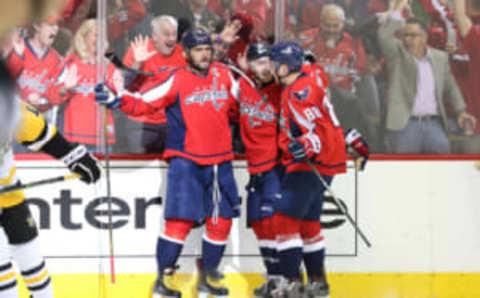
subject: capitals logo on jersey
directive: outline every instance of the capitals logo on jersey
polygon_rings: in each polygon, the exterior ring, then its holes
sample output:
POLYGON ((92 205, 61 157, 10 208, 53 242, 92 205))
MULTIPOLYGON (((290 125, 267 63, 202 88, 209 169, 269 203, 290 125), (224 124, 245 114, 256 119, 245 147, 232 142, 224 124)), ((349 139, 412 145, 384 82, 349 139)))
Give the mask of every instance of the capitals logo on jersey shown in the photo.
POLYGON ((293 92, 294 96, 300 101, 301 101, 308 98, 310 94, 311 89, 310 87, 306 87, 305 89, 295 92, 293 92))
POLYGON ((273 122, 276 118, 276 114, 274 109, 271 104, 268 104, 268 95, 264 94, 260 102, 254 103, 250 100, 245 100, 240 103, 240 111, 242 115, 248 115, 248 122, 251 128, 262 125, 261 120, 268 122, 273 122), (263 103, 267 103, 265 108, 262 111, 261 107, 263 103))
POLYGON ((216 110, 220 110, 224 103, 220 103, 217 101, 224 100, 228 100, 229 96, 229 93, 226 88, 224 84, 221 85, 220 90, 218 90, 218 80, 219 74, 217 70, 214 68, 211 70, 214 75, 212 87, 211 89, 196 90, 195 93, 189 96, 185 99, 185 103, 188 104, 198 103, 202 105, 210 100, 214 106, 216 110))

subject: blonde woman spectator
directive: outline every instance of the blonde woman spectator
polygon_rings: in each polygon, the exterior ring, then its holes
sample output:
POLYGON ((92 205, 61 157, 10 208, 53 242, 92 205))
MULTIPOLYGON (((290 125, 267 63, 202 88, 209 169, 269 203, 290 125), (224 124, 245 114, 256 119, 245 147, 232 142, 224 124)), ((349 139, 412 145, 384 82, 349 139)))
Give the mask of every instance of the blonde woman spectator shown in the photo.
MULTIPOLYGON (((100 108, 96 105, 94 97, 94 89, 96 82, 97 73, 96 69, 97 41, 97 24, 95 20, 90 19, 81 24, 74 37, 71 52, 67 55, 59 69, 60 74, 57 81, 47 92, 47 97, 52 104, 57 105, 66 102, 64 117, 64 135, 70 141, 89 145, 92 150, 100 140, 103 123, 99 123, 98 118, 100 108)), ((114 124, 112 112, 108 112, 107 120, 108 142, 110 145, 114 145, 114 124)), ((109 64, 107 74, 107 81, 111 82, 113 77, 114 69, 113 65, 109 64)), ((119 71, 116 75, 121 75, 119 71)))

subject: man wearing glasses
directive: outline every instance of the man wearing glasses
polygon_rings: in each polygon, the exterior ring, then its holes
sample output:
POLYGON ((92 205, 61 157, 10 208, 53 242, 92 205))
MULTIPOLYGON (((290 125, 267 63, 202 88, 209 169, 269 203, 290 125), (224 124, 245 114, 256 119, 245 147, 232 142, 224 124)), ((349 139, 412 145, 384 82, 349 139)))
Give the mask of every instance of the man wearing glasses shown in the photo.
POLYGON ((400 153, 423 154, 427 153, 442 154, 450 153, 450 146, 447 134, 447 123, 446 106, 443 101, 444 97, 452 109, 460 127, 464 130, 475 124, 475 119, 466 112, 466 105, 450 69, 447 53, 442 51, 427 47, 428 34, 426 25, 420 20, 415 18, 403 19, 402 12, 408 8, 408 0, 399 0, 393 5, 393 10, 380 18, 381 23, 378 33, 379 43, 387 64, 388 78, 386 121, 386 127, 391 147, 392 153, 400 153), (397 31, 400 36, 400 40, 396 38, 397 31))

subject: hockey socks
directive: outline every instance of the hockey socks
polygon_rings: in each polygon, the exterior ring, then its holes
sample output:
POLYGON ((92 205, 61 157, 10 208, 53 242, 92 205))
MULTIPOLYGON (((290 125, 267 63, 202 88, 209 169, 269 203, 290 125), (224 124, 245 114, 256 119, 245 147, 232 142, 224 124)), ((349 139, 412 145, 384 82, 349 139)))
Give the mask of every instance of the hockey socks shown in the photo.
POLYGON ((262 256, 267 272, 267 276, 276 276, 280 275, 279 260, 277 254, 277 246, 275 238, 275 234, 272 222, 272 218, 264 218, 258 221, 254 221, 252 224, 252 227, 258 240, 260 252, 262 256))
POLYGON ((38 237, 26 243, 11 246, 13 256, 20 270, 25 283, 33 298, 53 298, 53 292, 50 275, 49 274, 44 260, 41 254, 38 237))
POLYGON ((320 278, 324 273, 323 274, 324 263, 325 253, 325 249, 321 249, 321 250, 309 253, 304 253, 303 256, 305 266, 309 279, 314 280, 316 280, 320 278))
POLYGON ((223 256, 225 250, 226 244, 230 231, 233 220, 225 218, 219 217, 216 220, 212 218, 207 218, 206 223, 206 233, 203 237, 202 246, 202 270, 209 272, 214 272, 219 265, 223 256))
POLYGON ((267 275, 270 276, 277 276, 281 274, 280 269, 279 260, 276 247, 276 241, 268 244, 262 244, 262 242, 260 242, 260 252, 264 261, 265 267, 266 265, 267 275), (275 246, 273 249, 270 245, 275 245, 275 246), (261 246, 264 245, 266 246, 261 246))
POLYGON ((301 234, 303 242, 303 257, 305 265, 308 275, 309 279, 314 280, 318 279, 324 274, 323 272, 325 255, 325 247, 324 238, 322 233, 322 229, 321 225, 319 221, 309 221, 303 220, 301 227, 301 234))
POLYGON ((276 234, 277 250, 281 275, 290 280, 295 280, 300 278, 299 270, 303 255, 302 247, 303 243, 300 234, 300 220, 276 212, 273 219, 274 229, 276 234))
POLYGON ((163 274, 166 269, 173 269, 182 250, 185 240, 194 224, 192 221, 177 219, 167 219, 165 224, 165 228, 164 232, 161 237, 158 238, 156 254, 158 270, 159 274, 163 274))
POLYGON ((11 262, 5 259, 1 261, 0 268, 0 298, 15 298, 19 297, 17 285, 16 275, 13 266, 11 262))

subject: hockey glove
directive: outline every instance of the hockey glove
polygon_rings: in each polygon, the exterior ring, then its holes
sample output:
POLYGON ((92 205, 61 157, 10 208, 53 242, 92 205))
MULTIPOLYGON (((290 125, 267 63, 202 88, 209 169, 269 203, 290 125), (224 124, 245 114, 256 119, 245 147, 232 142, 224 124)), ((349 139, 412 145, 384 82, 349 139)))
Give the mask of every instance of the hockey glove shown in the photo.
POLYGON ((78 145, 72 149, 66 156, 62 157, 62 161, 66 164, 71 171, 80 175, 81 175, 80 180, 88 184, 97 182, 99 180, 101 173, 101 169, 97 159, 90 154, 84 145, 78 145))
POLYGON ((321 151, 321 142, 319 138, 315 134, 309 133, 299 137, 294 141, 290 142, 288 146, 288 150, 293 156, 296 161, 303 161, 309 159, 313 157, 321 151))
POLYGON ((367 143, 360 133, 355 129, 349 129, 345 134, 345 140, 348 147, 352 149, 348 151, 353 151, 353 155, 358 169, 362 171, 364 170, 370 154, 369 148, 367 143))
POLYGON ((121 97, 117 97, 105 84, 98 84, 95 88, 95 99, 98 104, 100 104, 104 105, 109 109, 117 109, 120 105, 121 101, 121 97))

